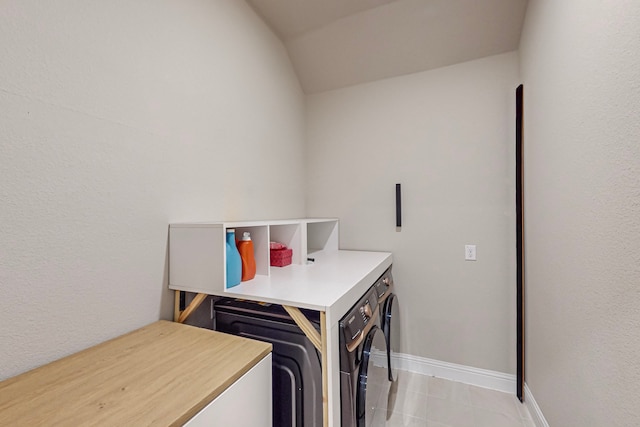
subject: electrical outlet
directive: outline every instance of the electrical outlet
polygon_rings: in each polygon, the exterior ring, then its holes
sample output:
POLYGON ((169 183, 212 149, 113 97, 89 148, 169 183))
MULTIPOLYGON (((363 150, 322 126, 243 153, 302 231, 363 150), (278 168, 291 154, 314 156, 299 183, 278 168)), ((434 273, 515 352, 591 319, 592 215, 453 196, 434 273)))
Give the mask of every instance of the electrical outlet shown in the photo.
POLYGON ((465 245, 465 260, 470 261, 476 261, 476 245, 465 245))

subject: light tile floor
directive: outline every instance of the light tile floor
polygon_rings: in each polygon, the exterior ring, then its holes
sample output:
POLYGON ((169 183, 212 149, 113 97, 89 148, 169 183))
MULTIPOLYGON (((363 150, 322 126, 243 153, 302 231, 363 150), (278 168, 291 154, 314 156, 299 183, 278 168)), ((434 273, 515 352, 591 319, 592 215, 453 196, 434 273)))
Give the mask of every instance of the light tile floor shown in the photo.
POLYGON ((380 402, 374 411, 372 427, 426 427, 536 427, 527 409, 514 395, 461 383, 399 370, 398 380, 393 389, 380 398, 380 402), (384 409, 385 403, 386 399, 388 410, 384 409))

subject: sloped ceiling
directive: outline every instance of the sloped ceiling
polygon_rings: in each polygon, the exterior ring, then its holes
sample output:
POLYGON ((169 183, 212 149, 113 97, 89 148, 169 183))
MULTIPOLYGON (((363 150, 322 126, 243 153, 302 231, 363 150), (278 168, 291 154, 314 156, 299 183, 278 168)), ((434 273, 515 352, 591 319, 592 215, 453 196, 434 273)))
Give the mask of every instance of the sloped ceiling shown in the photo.
POLYGON ((526 0, 246 0, 282 40, 286 47, 305 93, 314 93, 395 76, 413 73, 506 52, 517 49, 526 9, 526 0))

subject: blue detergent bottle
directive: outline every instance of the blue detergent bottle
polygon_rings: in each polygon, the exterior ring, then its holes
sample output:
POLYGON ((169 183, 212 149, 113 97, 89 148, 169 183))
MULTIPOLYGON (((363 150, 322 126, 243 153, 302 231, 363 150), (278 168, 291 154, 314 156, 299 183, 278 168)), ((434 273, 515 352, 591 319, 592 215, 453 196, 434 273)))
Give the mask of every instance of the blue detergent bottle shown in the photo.
POLYGON ((235 229, 226 229, 226 288, 230 288, 241 283, 242 269, 241 257, 236 245, 235 236, 235 229))

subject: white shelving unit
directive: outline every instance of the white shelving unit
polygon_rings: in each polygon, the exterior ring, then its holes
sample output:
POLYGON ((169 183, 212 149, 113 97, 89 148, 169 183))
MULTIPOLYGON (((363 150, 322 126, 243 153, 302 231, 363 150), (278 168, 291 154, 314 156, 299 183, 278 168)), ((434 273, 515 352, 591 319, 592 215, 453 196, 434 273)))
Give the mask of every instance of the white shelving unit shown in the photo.
POLYGON ((339 250, 338 219, 317 218, 269 221, 194 223, 170 224, 169 255, 169 287, 175 291, 174 320, 182 323, 208 295, 225 296, 282 305, 320 353, 322 369, 323 427, 331 427, 340 425, 339 333, 339 320, 392 263, 392 253, 339 250), (228 289, 225 288, 225 237, 227 228, 235 228, 238 237, 243 231, 250 231, 254 243, 257 272, 255 278, 228 289), (285 267, 269 267, 269 241, 277 241, 292 249, 292 264, 285 267), (319 311, 321 328, 320 334, 299 309, 303 308, 319 311), (181 291, 198 293, 187 307, 183 309, 179 304, 181 291))
POLYGON ((236 230, 236 237, 241 236, 244 231, 250 232, 254 245, 256 264, 256 276, 253 280, 259 281, 270 276, 272 269, 286 269, 292 267, 270 267, 269 241, 276 241, 284 244, 292 250, 292 265, 306 265, 308 257, 312 257, 317 254, 339 250, 339 239, 338 220, 334 218, 312 218, 304 219, 261 221, 180 223, 169 225, 169 289, 214 295, 224 295, 229 290, 225 288, 226 278, 225 267, 226 263, 225 244, 226 229, 232 228, 236 230))

